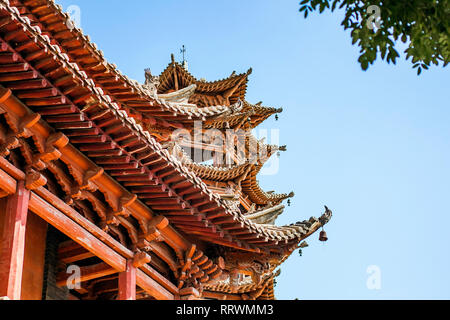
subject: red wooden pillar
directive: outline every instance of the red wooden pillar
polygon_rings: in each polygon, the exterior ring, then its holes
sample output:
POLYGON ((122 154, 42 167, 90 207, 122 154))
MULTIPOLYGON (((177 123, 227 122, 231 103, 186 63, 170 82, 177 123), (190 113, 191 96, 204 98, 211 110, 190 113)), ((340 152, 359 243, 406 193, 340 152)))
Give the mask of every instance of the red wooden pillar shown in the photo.
POLYGON ((5 219, 0 255, 0 297, 5 296, 12 300, 20 300, 21 294, 22 274, 23 268, 25 241, 25 236, 28 206, 30 195, 30 191, 25 188, 25 184, 22 180, 17 182, 17 186, 16 193, 8 197, 6 206, 5 219))
POLYGON ((126 271, 119 273, 119 285, 118 283, 119 291, 118 300, 136 300, 136 267, 133 266, 133 260, 128 260, 127 262, 126 271))

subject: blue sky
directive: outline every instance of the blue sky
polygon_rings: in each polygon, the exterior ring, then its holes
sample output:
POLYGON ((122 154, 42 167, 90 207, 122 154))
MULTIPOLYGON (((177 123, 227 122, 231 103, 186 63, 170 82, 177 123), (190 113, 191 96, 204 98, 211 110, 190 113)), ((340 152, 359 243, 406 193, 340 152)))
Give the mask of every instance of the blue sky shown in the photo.
POLYGON ((279 172, 275 175, 259 176, 260 183, 265 189, 280 192, 294 191, 296 195, 277 223, 286 224, 322 214, 324 203, 333 211, 333 218, 326 227, 329 240, 324 243, 318 241, 318 233, 308 238, 309 247, 304 249, 301 258, 296 251, 283 265, 276 289, 277 299, 450 299, 450 257, 449 253, 450 135, 449 68, 432 68, 418 77, 408 61, 400 60, 395 66, 378 60, 364 73, 357 62, 359 49, 351 45, 350 35, 340 27, 341 14, 313 14, 305 20, 298 11, 299 1, 246 0, 146 1, 100 1, 58 0, 65 10, 70 5, 78 5, 81 10, 81 27, 100 48, 110 62, 115 63, 122 72, 132 78, 144 82, 143 68, 149 67, 157 75, 169 64, 171 52, 180 60, 179 48, 186 45, 189 70, 196 77, 214 80, 226 77, 235 69, 239 74, 252 67, 246 100, 255 103, 262 100, 265 105, 285 108, 277 122, 271 117, 260 127, 280 130, 280 144, 286 144, 288 151, 281 153, 279 172), (366 271, 369 265, 379 266, 381 273, 381 289, 369 290, 366 285, 369 275, 366 271))

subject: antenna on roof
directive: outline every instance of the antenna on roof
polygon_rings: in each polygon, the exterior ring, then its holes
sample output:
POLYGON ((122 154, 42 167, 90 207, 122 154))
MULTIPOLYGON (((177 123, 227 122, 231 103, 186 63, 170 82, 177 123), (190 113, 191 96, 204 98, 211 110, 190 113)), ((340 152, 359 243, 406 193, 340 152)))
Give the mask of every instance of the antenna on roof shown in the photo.
POLYGON ((186 49, 184 45, 183 44, 181 50, 180 48, 180 52, 182 55, 182 64, 183 68, 187 71, 188 70, 188 66, 187 62, 185 58, 186 49))

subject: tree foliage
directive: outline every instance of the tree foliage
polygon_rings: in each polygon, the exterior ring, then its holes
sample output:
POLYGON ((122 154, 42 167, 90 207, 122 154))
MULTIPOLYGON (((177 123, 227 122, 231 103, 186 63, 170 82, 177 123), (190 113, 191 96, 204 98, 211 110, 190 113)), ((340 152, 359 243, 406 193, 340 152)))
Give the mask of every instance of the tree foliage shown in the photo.
POLYGON ((437 66, 441 64, 445 67, 449 63, 450 57, 449 41, 450 37, 450 0, 394 0, 372 1, 350 0, 301 0, 300 5, 300 10, 306 18, 310 12, 317 11, 321 13, 327 10, 334 12, 337 8, 345 10, 345 15, 341 24, 345 30, 351 29, 352 44, 357 44, 360 48, 360 55, 358 60, 363 70, 367 70, 370 64, 374 62, 380 53, 381 59, 395 64, 399 55, 395 47, 399 40, 408 45, 404 53, 407 60, 411 59, 413 68, 417 68, 417 74, 421 73, 423 69, 427 70, 432 64, 437 66))

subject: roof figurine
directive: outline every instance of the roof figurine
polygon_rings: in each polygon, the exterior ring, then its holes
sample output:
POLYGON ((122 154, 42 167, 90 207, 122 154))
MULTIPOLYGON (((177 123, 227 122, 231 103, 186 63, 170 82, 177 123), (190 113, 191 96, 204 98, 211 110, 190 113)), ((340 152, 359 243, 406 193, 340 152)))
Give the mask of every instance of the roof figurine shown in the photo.
POLYGON ((147 92, 149 96, 156 98, 157 98, 157 89, 159 85, 159 77, 157 76, 153 76, 149 67, 148 69, 145 69, 145 82, 142 86, 147 92))

